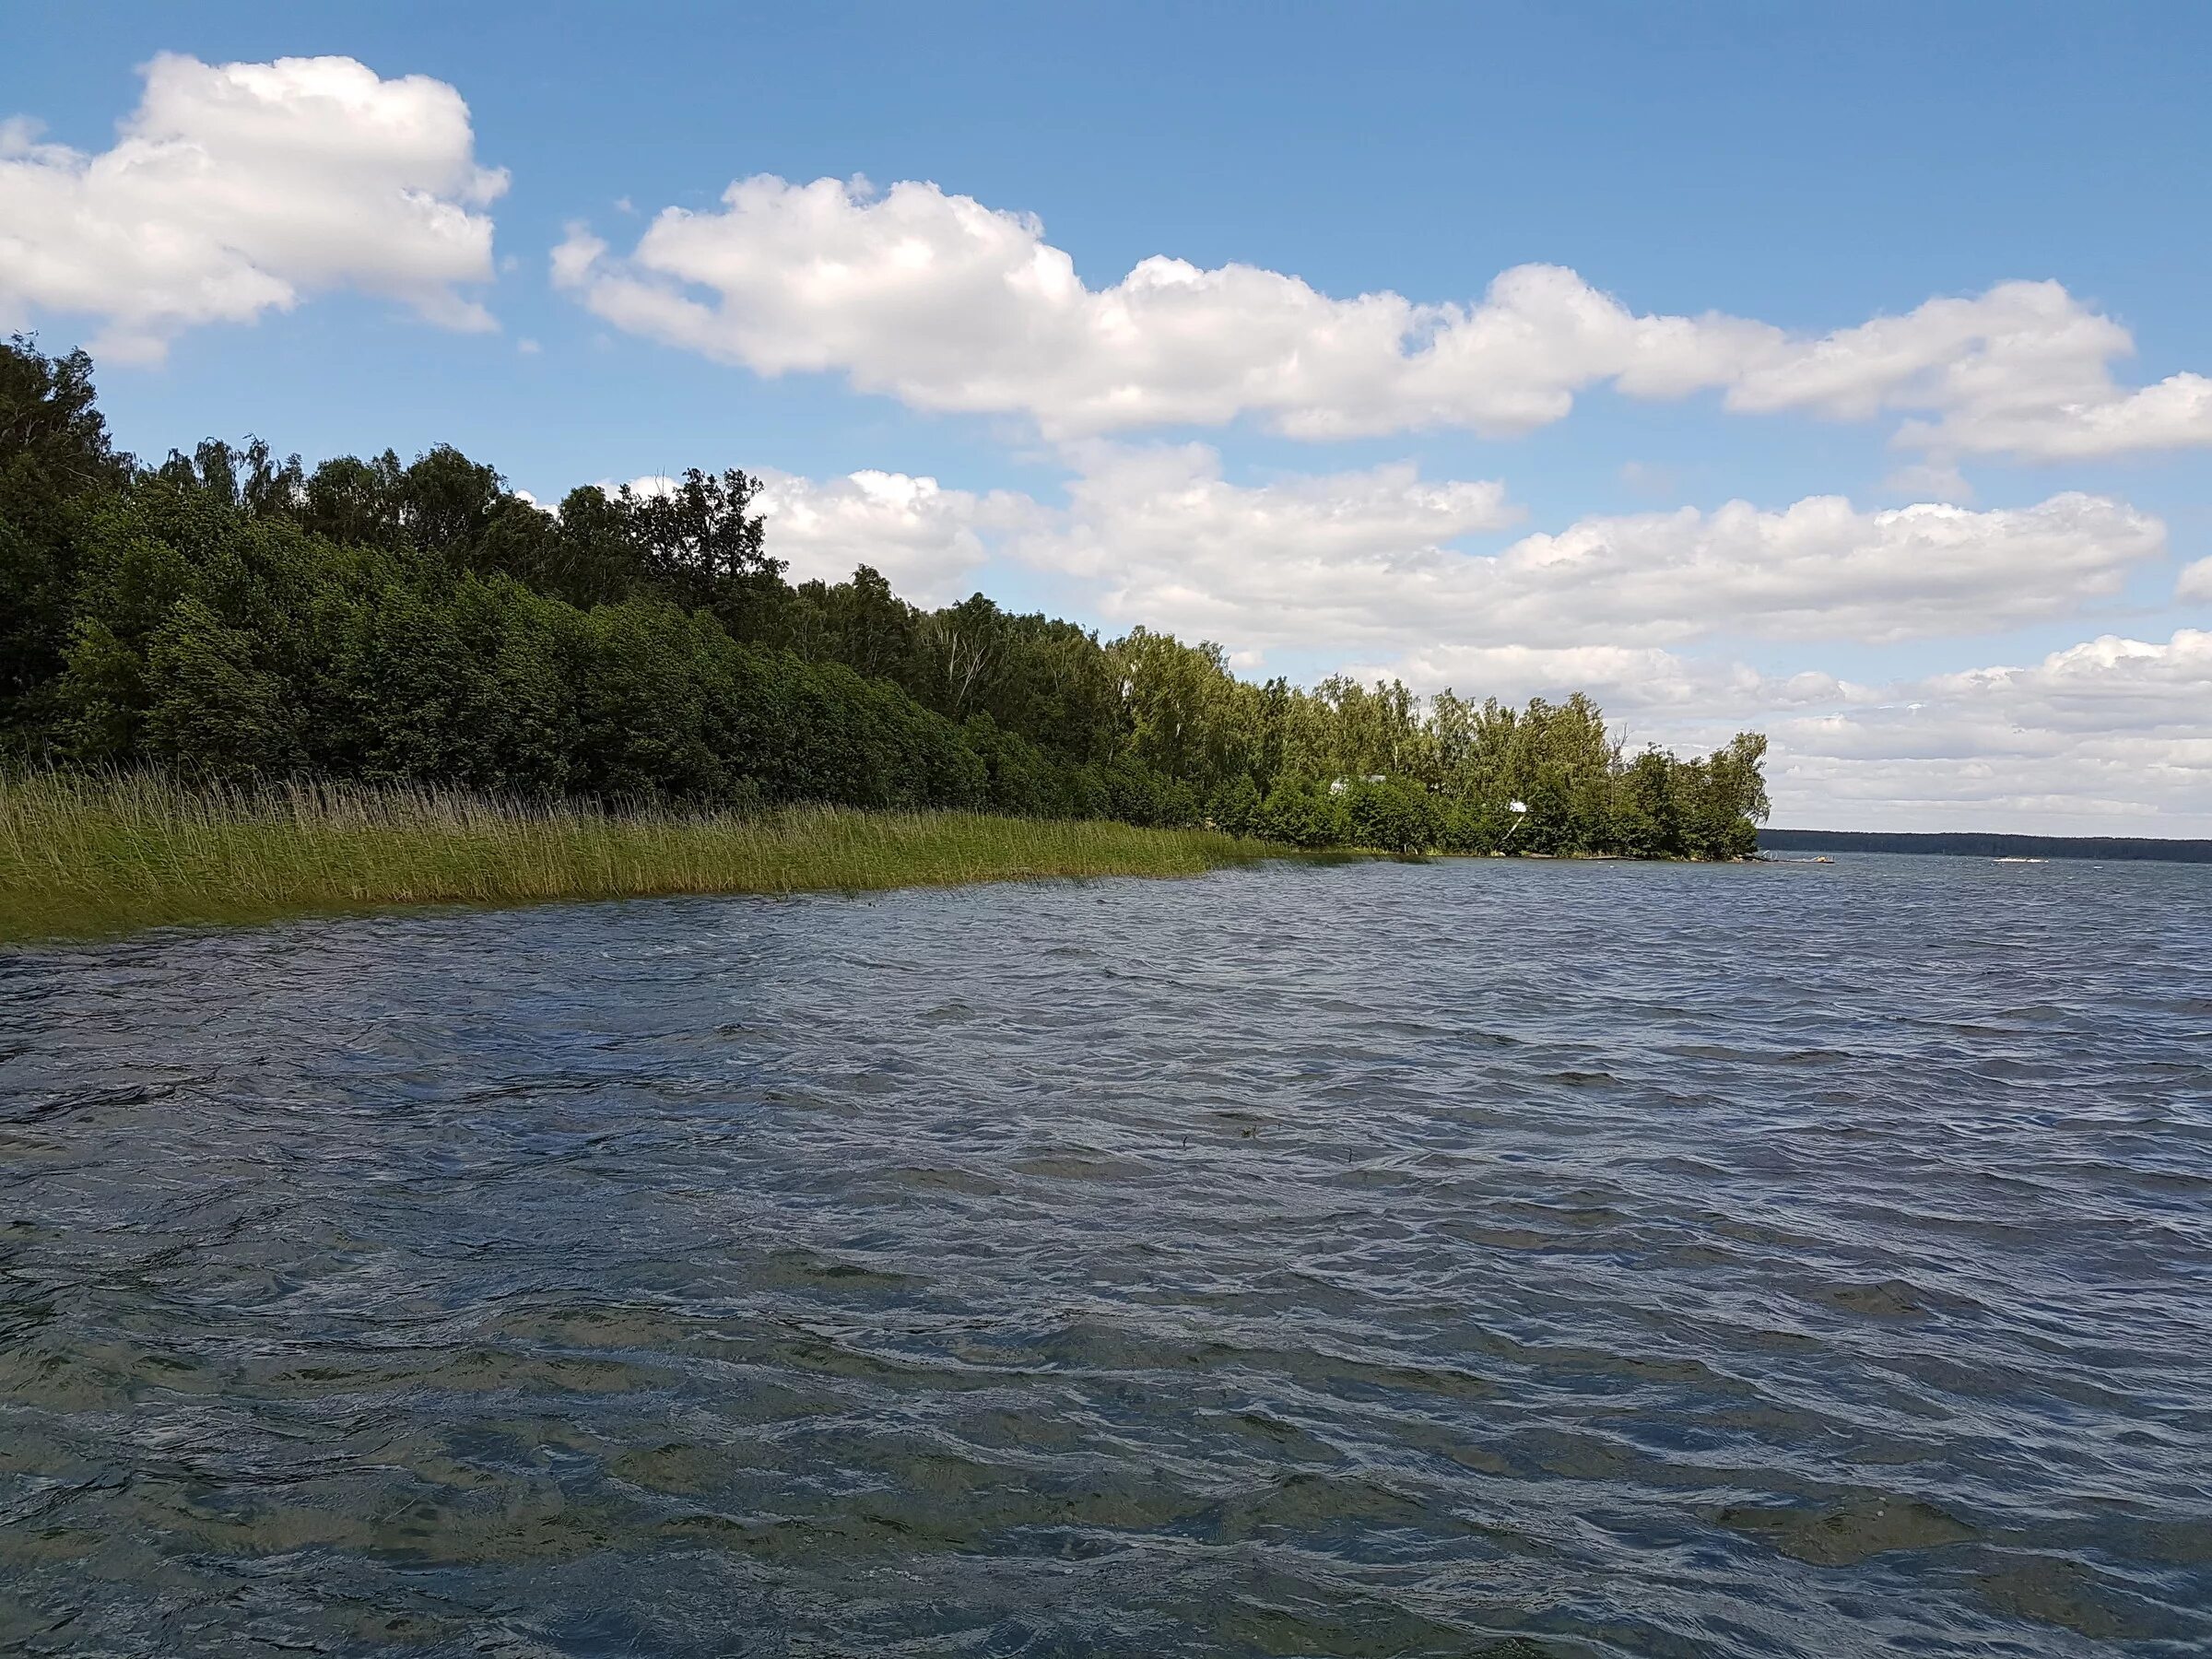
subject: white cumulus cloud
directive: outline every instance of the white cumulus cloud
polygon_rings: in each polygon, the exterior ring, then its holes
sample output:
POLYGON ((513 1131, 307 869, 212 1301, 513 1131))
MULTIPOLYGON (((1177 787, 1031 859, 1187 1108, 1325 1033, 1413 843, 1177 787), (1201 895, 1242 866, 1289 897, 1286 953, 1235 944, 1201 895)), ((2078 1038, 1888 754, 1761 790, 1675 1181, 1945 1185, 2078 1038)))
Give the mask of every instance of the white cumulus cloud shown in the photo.
POLYGON ((1717 508, 1584 518, 1558 532, 1526 535, 1496 553, 1467 553, 1447 545, 1474 532, 1496 530, 1516 517, 1500 484, 1423 480, 1409 465, 1248 486, 1225 480, 1216 453, 1203 445, 1127 448, 1100 444, 1085 448, 1067 509, 1009 545, 1023 560, 1093 582, 1099 611, 1115 623, 1143 622, 1246 650, 1325 649, 1363 656, 1476 647, 1665 646, 1724 632, 1775 639, 1848 639, 1873 642, 1977 632, 2076 613, 2084 603, 2117 592, 2132 567, 2163 553, 2166 533, 2159 520, 2104 498, 2068 492, 2030 508, 1976 511, 1936 503, 1864 512, 1839 497, 1811 497, 1775 512, 1735 500, 1717 508))
POLYGON ((1983 631, 2074 613, 2088 600, 2116 594, 2133 565, 2163 554, 2166 532, 2159 520, 2106 498, 2069 491, 2028 508, 1977 511, 1936 502, 1863 512, 1841 497, 1810 497, 1775 512, 1735 500, 1714 510, 1586 518, 1558 534, 1530 535, 1499 556, 1494 581, 1502 591, 1494 614, 1510 626, 1558 629, 1565 611, 1573 627, 1610 629, 1618 637, 1678 640, 1729 629, 1777 639, 1841 638, 1873 643, 1983 631))
MULTIPOLYGON (((1012 491, 974 492, 900 472, 865 471, 821 480, 767 471, 760 499, 771 547, 798 579, 841 580, 864 562, 881 570, 898 591, 928 604, 960 596, 994 558, 1064 577, 1081 607, 1113 628, 1140 624, 1217 641, 1255 665, 1277 651, 1323 652, 1382 665, 1426 687, 1453 678, 1453 662, 1513 670, 1517 682, 1560 666, 1660 702, 1713 690, 1709 673, 1691 688, 1669 674, 1645 674, 1673 647, 1710 638, 1874 642, 1980 634, 2068 616, 2117 593, 2134 568, 2164 555, 2167 533, 2160 520, 2107 498, 2067 492, 2026 508, 1973 510, 1937 503, 1865 511, 1838 497, 1811 497, 1774 511, 1746 503, 1581 519, 1558 531, 1524 534, 1495 551, 1465 551, 1454 543, 1507 530, 1524 515, 1498 481, 1428 480, 1410 463, 1240 484, 1225 477, 1218 454, 1206 445, 1129 446, 1096 441, 1077 446, 1064 505, 1012 491)), ((1814 674, 1800 689, 1816 698, 1835 683, 1814 674)))
POLYGON ((1318 643, 1358 649, 1455 601, 1475 562, 1441 546, 1455 537, 1505 527, 1520 515, 1496 481, 1425 481, 1409 464, 1246 486, 1225 481, 1218 454, 1205 445, 1132 449, 1098 445, 1085 452, 1083 471, 1068 484, 1069 506, 1013 544, 1017 558, 1091 583, 1097 609, 1111 621, 1162 628, 1245 651, 1318 643))
POLYGON ((144 95, 110 148, 93 155, 40 141, 26 119, 0 124, 0 324, 21 327, 40 312, 94 315, 105 324, 94 349, 122 360, 158 360, 179 330, 212 322, 243 322, 321 290, 348 288, 396 300, 446 327, 489 329, 491 318, 463 288, 492 278, 492 221, 483 210, 506 189, 506 173, 477 163, 468 108, 453 87, 418 75, 386 80, 349 57, 317 57, 214 65, 166 53, 146 65, 144 95))
MULTIPOLYGON (((971 492, 901 473, 871 471, 818 481, 771 471, 761 499, 771 549, 799 578, 841 579, 865 562, 924 602, 959 596, 994 558, 1063 577, 1077 605, 1113 629, 1141 624, 1218 641, 1255 667, 1272 652, 1327 653, 1387 667, 1422 688, 1506 672, 1516 685, 1618 684, 1651 704, 1782 695, 1773 678, 1683 678, 1667 649, 1711 638, 1874 642, 1975 635, 2069 616, 2119 591, 2133 569, 2164 555, 2167 533, 2160 520, 2107 498, 2067 492, 2026 508, 1973 510, 1937 503, 1865 511, 1838 497, 1812 497, 1773 511, 1746 503, 1581 519, 1558 531, 1525 534, 1489 552, 1453 545, 1504 531, 1524 516, 1500 482, 1427 479, 1410 464, 1241 483, 1225 477, 1219 455, 1206 445, 1133 446, 1094 441, 1076 446, 1065 505, 1011 491, 971 492)), ((1798 703, 1831 697, 1840 683, 1816 672, 1788 682, 1798 703)))
POLYGON ((1035 523, 1041 512, 1030 498, 1013 491, 972 492, 944 488, 933 477, 864 469, 841 477, 816 480, 774 472, 765 473, 757 508, 765 515, 769 551, 788 563, 787 580, 842 582, 863 563, 879 571, 900 597, 927 606, 946 604, 973 592, 972 574, 992 554, 985 536, 1035 523))
POLYGON ((1531 264, 1502 272, 1475 302, 1420 303, 1391 291, 1331 298, 1294 276, 1237 264, 1208 269, 1155 255, 1107 288, 1089 287, 1036 219, 912 181, 878 192, 864 180, 794 182, 761 175, 732 183, 717 211, 664 210, 624 255, 581 226, 553 253, 554 279, 613 325, 766 374, 830 371, 920 408, 1027 415, 1053 438, 1256 418, 1294 437, 1323 440, 1437 426, 1516 433, 1564 418, 1579 391, 1606 383, 1633 397, 1668 399, 1712 390, 1743 412, 1800 411, 1843 420, 1903 416, 1899 441, 1943 457, 1995 452, 2051 460, 2212 444, 2212 380, 2188 372, 2132 391, 2117 383, 2111 364, 2134 349, 2129 333, 2053 282, 2004 282, 1975 297, 1933 299, 1910 312, 1806 336, 1747 317, 1640 314, 1568 268, 1531 264))
POLYGON ((1688 656, 1664 648, 1597 644, 1558 646, 1439 644, 1421 647, 1387 661, 1356 665, 1345 671, 1364 681, 1395 677, 1426 694, 1449 687, 1467 695, 1521 701, 1537 696, 1558 701, 1579 690, 1591 695, 1606 710, 1637 728, 1659 723, 1707 735, 1706 724, 1743 724, 1751 715, 1868 702, 1881 695, 1877 689, 1813 669, 1778 677, 1736 661, 1688 656))
MULTIPOLYGON (((767 552, 784 562, 786 581, 841 582, 865 564, 879 571, 899 597, 928 607, 953 602, 974 591, 971 576, 991 558, 997 536, 1041 524, 1047 514, 1030 497, 1013 491, 976 492, 943 487, 935 477, 869 469, 820 480, 765 468, 752 507, 764 518, 767 552)), ((629 480, 626 487, 639 496, 671 494, 678 482, 667 474, 648 474, 629 480)), ((611 494, 623 485, 604 479, 596 487, 611 494)))
POLYGON ((2107 635, 2055 652, 2030 665, 1980 667, 1892 688, 1861 706, 1785 717, 1771 724, 1775 758, 1776 821, 1842 828, 2041 830, 2059 832, 2159 836, 2212 836, 2212 632, 2182 629, 2161 642, 2107 635))
POLYGON ((2024 665, 1981 667, 1875 687, 1813 671, 1768 676, 1740 663, 1697 658, 1661 649, 1610 646, 1433 648, 1352 672, 1363 678, 1394 673, 1426 689, 1444 686, 1513 700, 1590 691, 1633 747, 1650 740, 1692 751, 1716 746, 1741 728, 1770 735, 1769 778, 1776 824, 1817 829, 1984 830, 2174 837, 2212 836, 2212 631, 2180 629, 2163 642, 2104 635, 2024 665))

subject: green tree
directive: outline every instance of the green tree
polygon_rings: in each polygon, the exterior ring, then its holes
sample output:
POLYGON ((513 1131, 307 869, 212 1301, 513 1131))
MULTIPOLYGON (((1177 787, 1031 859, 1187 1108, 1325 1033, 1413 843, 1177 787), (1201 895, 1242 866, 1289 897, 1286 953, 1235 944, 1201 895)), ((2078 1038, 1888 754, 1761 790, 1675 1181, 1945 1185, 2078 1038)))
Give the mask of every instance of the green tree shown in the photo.
POLYGON ((264 665, 261 641, 246 631, 225 624, 201 599, 182 600, 149 640, 146 658, 145 747, 150 756, 189 773, 235 782, 290 775, 299 761, 298 728, 283 680, 264 665))
POLYGON ((11 756, 166 765, 241 781, 293 774, 410 781, 522 794, 741 804, 803 800, 1117 817, 1137 824, 1213 823, 1293 845, 1729 857, 1750 852, 1767 807, 1764 740, 1747 733, 1704 759, 1652 751, 1628 759, 1586 697, 1512 706, 1335 677, 1310 689, 1239 680, 1220 647, 1138 628, 1109 644, 1068 620, 1008 612, 981 594, 931 612, 906 604, 866 565, 843 582, 785 583, 747 474, 690 470, 667 491, 576 489, 548 513, 455 448, 331 459, 308 471, 262 441, 206 441, 148 469, 112 450, 83 353, 50 359, 19 335, 0 347, 0 740, 11 756))
POLYGON ((1218 828, 1228 833, 1241 837, 1256 834, 1262 805, 1262 798, 1249 773, 1240 771, 1217 788, 1208 804, 1208 816, 1218 828))
POLYGON ((1349 828, 1340 798, 1331 794, 1326 786, 1310 779, 1288 777, 1278 779, 1265 797, 1256 818, 1256 832, 1264 839, 1302 848, 1321 848, 1343 844, 1349 838, 1349 828))
POLYGON ((1408 855, 1422 853, 1437 843, 1440 829, 1438 815, 1422 785, 1408 778, 1382 776, 1350 779, 1342 794, 1348 838, 1358 845, 1408 855))
POLYGON ((18 334, 0 343, 0 742, 12 747, 36 746, 44 740, 34 725, 42 713, 33 703, 64 669, 73 591, 79 573, 79 541, 83 513, 128 480, 131 459, 114 450, 96 400, 90 358, 81 350, 48 359, 29 338, 18 334))

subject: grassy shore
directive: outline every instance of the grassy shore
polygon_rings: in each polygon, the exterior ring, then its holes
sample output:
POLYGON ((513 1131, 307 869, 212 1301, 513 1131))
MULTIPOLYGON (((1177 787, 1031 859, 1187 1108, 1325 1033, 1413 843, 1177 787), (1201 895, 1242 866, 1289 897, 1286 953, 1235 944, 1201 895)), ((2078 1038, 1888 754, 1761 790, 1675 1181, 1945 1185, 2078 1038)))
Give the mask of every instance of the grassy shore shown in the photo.
POLYGON ((808 807, 744 815, 530 805, 442 791, 301 784, 261 794, 188 786, 158 777, 39 773, 0 780, 0 941, 88 935, 161 924, 262 921, 289 914, 453 901, 491 903, 674 894, 855 890, 1049 877, 1189 875, 1279 853, 1280 850, 1208 831, 1141 830, 1105 821, 1041 821, 957 813, 903 814, 808 807))

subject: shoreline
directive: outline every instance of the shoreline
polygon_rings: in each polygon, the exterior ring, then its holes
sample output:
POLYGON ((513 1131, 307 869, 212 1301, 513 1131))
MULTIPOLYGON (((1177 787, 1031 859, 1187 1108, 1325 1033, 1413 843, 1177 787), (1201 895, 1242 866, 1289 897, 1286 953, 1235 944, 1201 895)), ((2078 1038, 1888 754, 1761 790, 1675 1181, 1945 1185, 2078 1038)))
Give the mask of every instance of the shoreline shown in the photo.
POLYGON ((159 926, 250 924, 315 914, 344 915, 449 903, 494 905, 653 897, 854 892, 1039 878, 1187 876, 1300 854, 1294 850, 1206 830, 1144 829, 1107 820, 1035 819, 958 812, 904 812, 806 806, 746 813, 518 803, 434 790, 302 783, 260 795, 192 787, 151 776, 90 777, 48 774, 0 780, 0 947, 102 938, 159 926))
POLYGON ((1204 828, 1142 828, 1107 819, 1047 819, 955 811, 875 810, 815 805, 746 811, 516 801, 425 787, 301 782, 258 793, 188 784, 155 773, 0 775, 0 947, 112 938, 157 927, 253 925, 305 916, 347 916, 449 904, 499 906, 679 896, 771 896, 955 887, 1001 881, 1193 876, 1277 860, 1323 864, 1371 860, 1683 863, 1764 861, 1642 860, 1600 853, 1401 853, 1354 847, 1301 848, 1204 828))

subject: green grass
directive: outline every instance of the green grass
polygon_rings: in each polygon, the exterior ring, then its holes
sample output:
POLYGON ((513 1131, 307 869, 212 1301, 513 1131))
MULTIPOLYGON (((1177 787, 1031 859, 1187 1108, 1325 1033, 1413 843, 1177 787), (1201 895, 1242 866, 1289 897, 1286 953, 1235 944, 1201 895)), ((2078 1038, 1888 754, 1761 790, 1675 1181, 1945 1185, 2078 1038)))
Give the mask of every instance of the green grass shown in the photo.
POLYGON ((440 790, 308 784, 253 794, 191 786, 151 774, 95 776, 41 772, 0 779, 0 942, 88 935, 160 924, 256 922, 292 914, 446 902, 501 903, 689 893, 726 894, 867 889, 1054 877, 1182 876, 1281 854, 1282 850, 1210 831, 1143 830, 1103 821, 1041 821, 959 813, 908 814, 806 806, 748 815, 532 805, 440 790))

